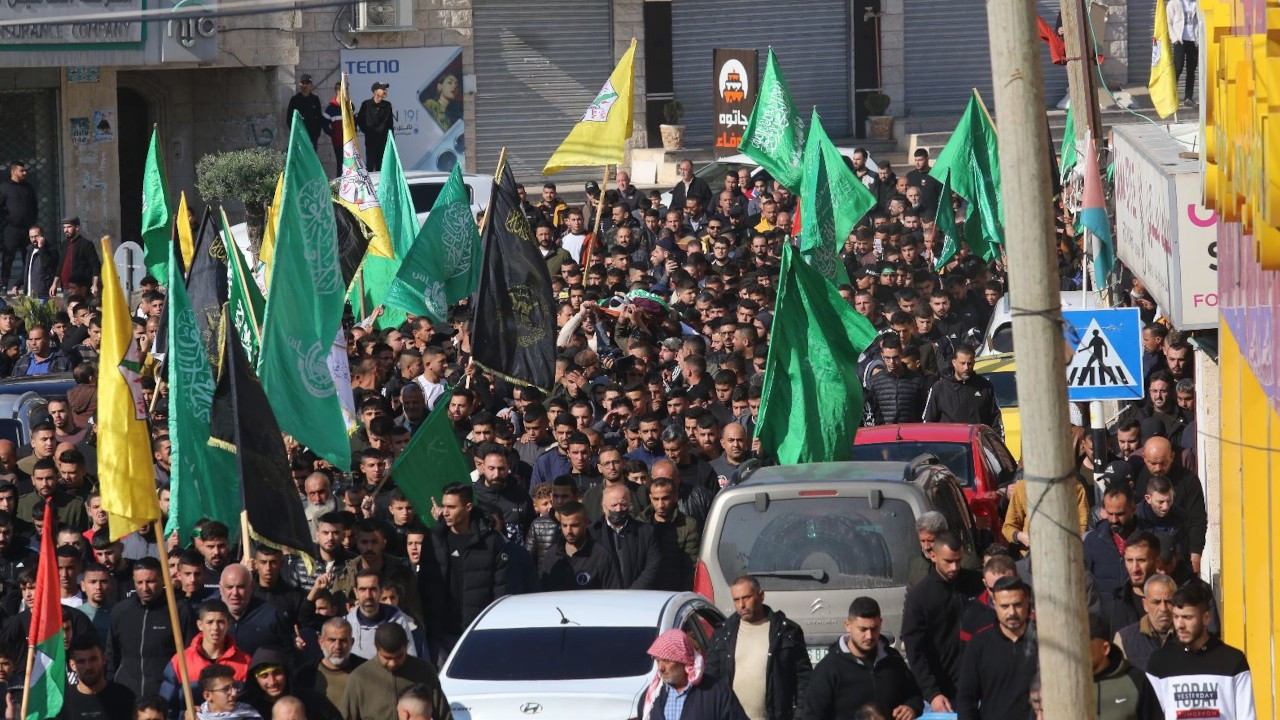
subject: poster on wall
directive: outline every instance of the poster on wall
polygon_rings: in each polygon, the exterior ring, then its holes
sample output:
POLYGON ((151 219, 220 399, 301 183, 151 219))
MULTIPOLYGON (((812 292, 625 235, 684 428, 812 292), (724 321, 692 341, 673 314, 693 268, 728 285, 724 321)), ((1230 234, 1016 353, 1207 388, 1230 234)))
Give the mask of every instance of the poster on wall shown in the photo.
POLYGON ((713 54, 713 130, 716 157, 722 157, 737 154, 741 137, 754 106, 756 95, 758 54, 757 50, 714 49, 713 54))
POLYGON ((465 149, 462 51, 460 47, 428 47, 424 48, 344 50, 341 55, 342 70, 348 74, 353 104, 357 107, 371 96, 370 88, 374 82, 389 84, 388 97, 394 112, 396 142, 402 165, 407 170, 450 172, 455 165, 465 164, 465 149))

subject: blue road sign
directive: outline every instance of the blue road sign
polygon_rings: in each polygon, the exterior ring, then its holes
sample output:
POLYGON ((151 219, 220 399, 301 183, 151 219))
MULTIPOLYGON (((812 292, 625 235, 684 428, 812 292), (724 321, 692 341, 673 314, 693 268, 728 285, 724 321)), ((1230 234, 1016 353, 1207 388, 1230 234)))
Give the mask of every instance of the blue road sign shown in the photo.
POLYGON ((1138 308, 1064 310, 1064 338, 1076 350, 1067 368, 1067 382, 1070 401, 1118 400, 1140 400, 1144 398, 1142 371, 1141 321, 1138 308))

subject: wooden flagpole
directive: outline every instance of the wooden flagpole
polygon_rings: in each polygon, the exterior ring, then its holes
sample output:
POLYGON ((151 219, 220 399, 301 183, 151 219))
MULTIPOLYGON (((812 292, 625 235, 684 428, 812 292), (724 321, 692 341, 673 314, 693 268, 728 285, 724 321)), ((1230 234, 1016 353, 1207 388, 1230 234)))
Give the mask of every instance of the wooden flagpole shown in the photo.
MULTIPOLYGON (((507 149, 504 145, 500 151, 500 153, 493 177, 493 182, 495 186, 501 183, 501 173, 506 161, 507 149)), ((493 203, 493 195, 491 194, 489 201, 485 209, 479 225, 478 232, 482 237, 489 221, 493 203)))
POLYGON ((998 131, 990 114, 979 92, 976 88, 972 88, 972 92, 978 103, 986 119, 998 137, 998 131))
POLYGON ((25 673, 23 683, 23 693, 20 711, 19 720, 25 720, 28 710, 30 684, 34 661, 34 645, 28 643, 28 652, 25 667, 25 673))
POLYGON ((603 177, 599 192, 599 196, 596 203, 596 209, 590 241, 582 258, 582 267, 584 282, 587 275, 598 239, 605 193, 609 179, 609 165, 604 165, 603 177))
POLYGON ((169 615, 176 649, 175 656, 179 676, 187 709, 186 716, 188 720, 196 720, 195 706, 190 686, 190 679, 185 660, 185 650, 170 570, 168 562, 168 554, 160 521, 157 519, 153 525, 156 538, 161 569, 169 615))

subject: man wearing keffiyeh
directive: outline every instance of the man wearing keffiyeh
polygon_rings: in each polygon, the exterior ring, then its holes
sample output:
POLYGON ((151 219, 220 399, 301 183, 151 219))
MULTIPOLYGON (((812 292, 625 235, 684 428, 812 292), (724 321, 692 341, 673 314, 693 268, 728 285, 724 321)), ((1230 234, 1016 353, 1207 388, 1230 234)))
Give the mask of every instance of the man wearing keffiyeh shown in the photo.
POLYGON ((657 672, 640 702, 639 713, 641 720, 749 720, 728 683, 719 683, 703 674, 704 658, 681 629, 670 629, 661 634, 650 647, 648 653, 657 663, 657 672))

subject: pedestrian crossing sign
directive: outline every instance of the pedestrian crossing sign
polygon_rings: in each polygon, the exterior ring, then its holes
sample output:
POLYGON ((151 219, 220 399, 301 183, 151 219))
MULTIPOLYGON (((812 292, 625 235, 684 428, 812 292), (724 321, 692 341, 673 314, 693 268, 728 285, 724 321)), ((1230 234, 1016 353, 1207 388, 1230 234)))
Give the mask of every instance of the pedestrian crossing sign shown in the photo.
POLYGON ((1138 309, 1133 308, 1064 310, 1064 337, 1075 351, 1066 369, 1069 401, 1120 400, 1142 400, 1143 394, 1141 334, 1141 321, 1138 309))

